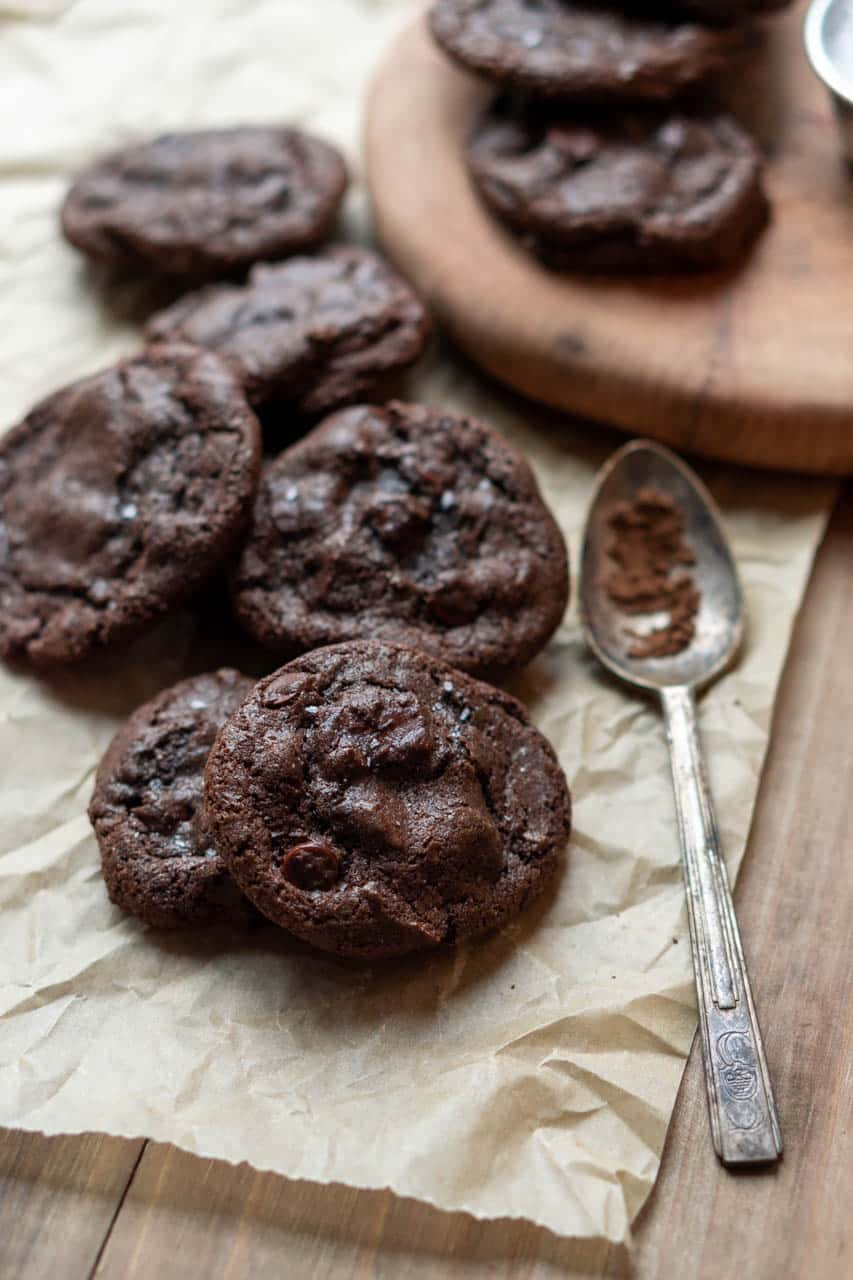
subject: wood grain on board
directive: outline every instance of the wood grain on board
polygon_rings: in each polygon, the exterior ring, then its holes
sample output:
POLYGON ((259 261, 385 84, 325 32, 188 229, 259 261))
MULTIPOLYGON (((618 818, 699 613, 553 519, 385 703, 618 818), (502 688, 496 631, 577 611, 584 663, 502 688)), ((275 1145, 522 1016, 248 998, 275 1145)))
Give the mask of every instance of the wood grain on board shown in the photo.
POLYGON ((853 1181, 850 1128, 853 1094, 847 1080, 853 1047, 850 1007, 853 905, 849 834, 853 826, 851 775, 853 668, 849 654, 853 623, 853 491, 848 491, 832 522, 800 617, 777 704, 773 739, 747 858, 735 892, 786 1138, 785 1160, 775 1172, 733 1176, 714 1159, 708 1136, 700 1055, 693 1052, 679 1097, 657 1187, 637 1227, 634 1263, 620 1251, 576 1246, 522 1222, 477 1222, 383 1193, 307 1184, 191 1156, 170 1147, 96 1137, 50 1138, 0 1132, 0 1275, 25 1280, 86 1280, 90 1277, 250 1280, 287 1276, 297 1280, 561 1280, 574 1276, 630 1276, 640 1280, 721 1280, 733 1274, 755 1280, 847 1280, 853 1265, 850 1227, 853 1181))
POLYGON ((774 209, 772 223, 742 267, 725 273, 649 279, 597 278, 554 274, 539 266, 479 204, 464 169, 464 139, 492 90, 452 65, 433 44, 422 20, 404 32, 384 59, 369 96, 365 138, 367 170, 379 236, 388 252, 425 295, 449 336, 487 371, 532 398, 708 456, 776 468, 843 474, 853 473, 853 180, 842 164, 828 97, 806 62, 801 35, 804 4, 766 24, 765 46, 743 68, 730 71, 724 90, 768 151, 767 183, 774 209))

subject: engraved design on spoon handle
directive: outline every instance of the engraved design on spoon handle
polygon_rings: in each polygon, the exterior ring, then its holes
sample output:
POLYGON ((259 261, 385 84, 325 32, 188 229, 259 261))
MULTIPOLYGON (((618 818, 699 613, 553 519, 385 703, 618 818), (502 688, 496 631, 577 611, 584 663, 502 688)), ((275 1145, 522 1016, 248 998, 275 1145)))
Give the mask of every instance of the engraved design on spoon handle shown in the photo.
POLYGON ((730 1166, 778 1160, 782 1150, 781 1132, 738 928, 701 751, 694 695, 688 686, 675 686, 661 690, 675 793, 701 1029, 709 1110, 715 1151, 730 1166))

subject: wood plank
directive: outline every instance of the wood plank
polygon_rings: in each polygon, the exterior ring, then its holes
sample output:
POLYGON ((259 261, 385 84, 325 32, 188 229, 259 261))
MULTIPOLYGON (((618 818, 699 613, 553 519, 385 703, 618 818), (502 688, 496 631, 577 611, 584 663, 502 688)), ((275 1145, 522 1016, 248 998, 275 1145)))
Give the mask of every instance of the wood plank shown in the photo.
MULTIPOLYGON (((850 1273, 848 1209, 853 1200, 850 1151, 842 1144, 852 1105, 843 1083, 850 1057, 849 990, 853 904, 847 862, 851 824, 850 727, 853 722, 853 673, 846 653, 835 652, 853 633, 853 491, 834 516, 797 630, 777 708, 775 737, 762 787, 750 849, 737 897, 785 1129, 786 1159, 776 1173, 734 1176, 723 1171, 710 1155, 700 1058, 693 1054, 679 1100, 657 1191, 637 1231, 636 1280, 720 1280, 734 1269, 753 1280, 830 1280, 850 1273)), ((483 1223, 384 1194, 298 1184, 150 1144, 144 1154, 102 1256, 99 1277, 144 1277, 165 1269, 170 1277, 269 1277, 285 1274, 319 1280, 382 1276, 402 1280, 502 1277, 547 1280, 574 1275, 627 1275, 627 1259, 617 1251, 580 1249, 523 1223, 483 1223)))
POLYGON ((421 19, 404 32, 388 51, 369 93, 365 126, 365 157, 376 228, 385 248, 428 301, 444 332, 485 370, 531 398, 584 417, 657 438, 677 448, 741 463, 802 471, 853 474, 853 364, 847 354, 853 320, 853 264, 849 188, 827 95, 803 56, 802 21, 807 0, 766 24, 766 48, 720 83, 768 151, 767 183, 775 216, 745 262, 728 271, 681 277, 598 277, 545 271, 488 212, 474 193, 464 162, 464 143, 494 90, 456 67, 437 49, 421 19))
POLYGON ((36 1280, 62 1275, 62 1280, 83 1280, 92 1274, 101 1248, 129 1184, 145 1143, 96 1135, 48 1138, 42 1135, 0 1129, 0 1276, 36 1280))
POLYGON ((321 1187, 210 1160, 200 1160, 170 1146, 148 1145, 96 1272, 98 1280, 143 1280, 162 1271, 171 1280, 193 1280, 197 1277, 262 1280, 288 1275, 301 1280, 379 1280, 430 1280, 451 1275, 469 1280, 569 1280, 576 1275, 624 1274, 624 1266, 610 1271, 610 1250, 599 1247, 580 1249, 524 1222, 481 1223, 466 1215, 443 1213, 384 1192, 365 1192, 342 1186, 321 1187))

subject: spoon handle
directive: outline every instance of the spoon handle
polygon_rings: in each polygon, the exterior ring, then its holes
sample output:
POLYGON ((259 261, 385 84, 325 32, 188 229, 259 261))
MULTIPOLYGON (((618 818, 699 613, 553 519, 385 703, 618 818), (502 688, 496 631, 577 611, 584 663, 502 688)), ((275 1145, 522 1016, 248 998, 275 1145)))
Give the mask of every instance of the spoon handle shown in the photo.
POLYGON ((743 951, 702 756, 694 696, 689 686, 676 686, 661 690, 669 748, 681 843, 692 952, 700 1017, 709 1111, 715 1150, 724 1163, 735 1166, 778 1160, 782 1151, 781 1132, 743 951))

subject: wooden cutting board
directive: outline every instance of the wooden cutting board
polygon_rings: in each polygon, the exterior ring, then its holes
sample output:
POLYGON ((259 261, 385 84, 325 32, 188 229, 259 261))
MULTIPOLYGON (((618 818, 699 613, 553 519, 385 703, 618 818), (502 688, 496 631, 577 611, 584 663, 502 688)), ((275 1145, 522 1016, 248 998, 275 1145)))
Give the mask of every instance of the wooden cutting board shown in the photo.
POLYGON ((768 150, 767 184, 775 210, 771 225, 745 264, 735 271, 676 278, 597 278, 550 274, 529 257, 480 205, 466 177, 463 142, 491 90, 454 67, 434 46, 422 19, 403 33, 389 51, 370 90, 366 126, 366 165, 378 232, 389 254, 427 297, 447 335, 487 371, 523 393, 561 409, 663 440, 677 448, 746 464, 816 473, 853 473, 853 179, 841 161, 829 101, 806 61, 801 36, 804 3, 766 25, 764 47, 747 66, 732 73, 724 91, 768 150))

